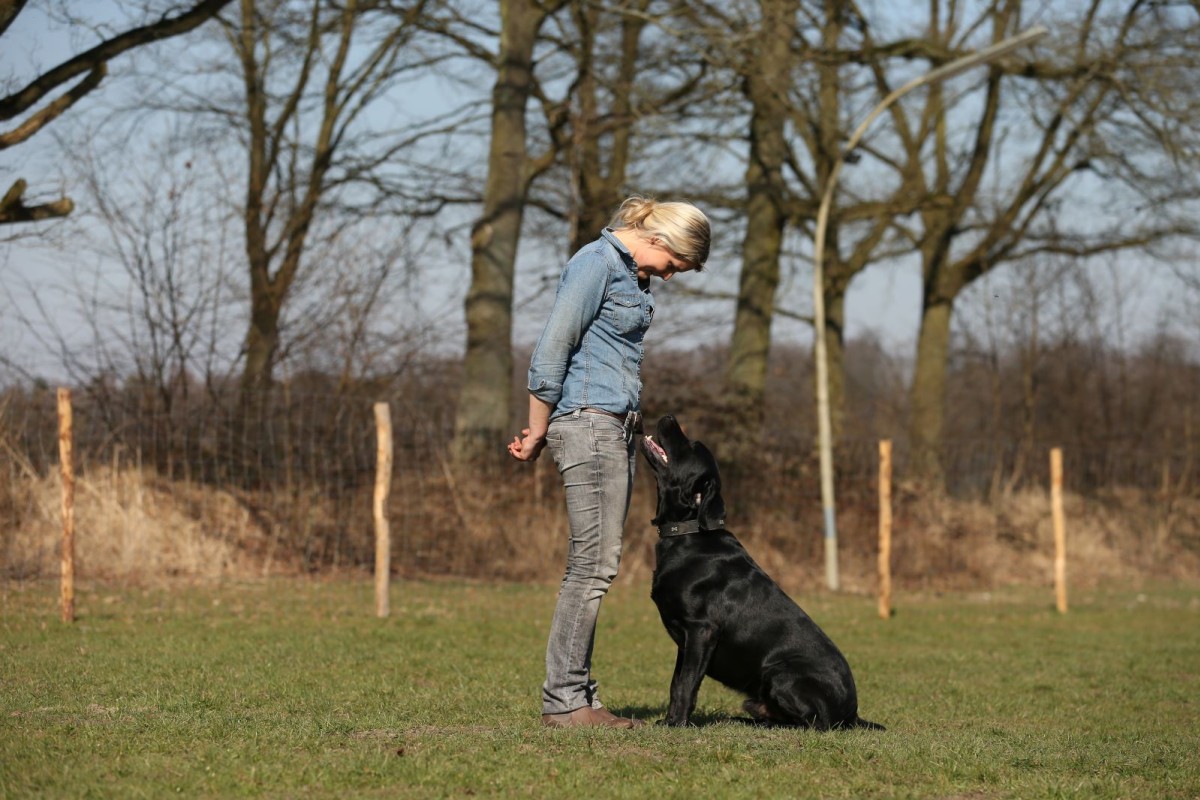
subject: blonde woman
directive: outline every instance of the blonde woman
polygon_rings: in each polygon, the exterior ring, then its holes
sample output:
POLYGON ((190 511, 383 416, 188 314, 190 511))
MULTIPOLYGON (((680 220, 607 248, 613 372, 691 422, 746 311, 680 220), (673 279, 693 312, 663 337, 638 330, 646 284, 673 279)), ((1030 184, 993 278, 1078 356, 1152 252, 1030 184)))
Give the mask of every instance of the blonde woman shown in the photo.
POLYGON ((570 533, 567 563, 547 644, 542 723, 549 727, 599 726, 633 728, 643 722, 614 715, 601 705, 590 666, 597 618, 602 600, 617 573, 635 466, 634 434, 641 430, 641 369, 644 336, 655 314, 650 278, 669 280, 676 274, 701 270, 709 254, 711 233, 708 218, 689 202, 663 202, 636 196, 626 199, 599 238, 576 253, 562 271, 552 312, 533 352, 529 374, 529 426, 507 446, 512 457, 533 462, 548 444, 565 487, 570 533))

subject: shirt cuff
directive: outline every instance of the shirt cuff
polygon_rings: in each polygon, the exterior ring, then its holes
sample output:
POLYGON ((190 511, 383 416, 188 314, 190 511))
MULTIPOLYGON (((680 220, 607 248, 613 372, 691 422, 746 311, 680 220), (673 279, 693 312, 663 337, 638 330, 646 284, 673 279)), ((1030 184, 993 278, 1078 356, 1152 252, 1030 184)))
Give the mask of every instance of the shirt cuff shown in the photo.
POLYGON ((553 406, 556 405, 561 397, 563 388, 562 384, 550 382, 545 379, 535 379, 531 377, 527 388, 530 393, 539 399, 553 406))

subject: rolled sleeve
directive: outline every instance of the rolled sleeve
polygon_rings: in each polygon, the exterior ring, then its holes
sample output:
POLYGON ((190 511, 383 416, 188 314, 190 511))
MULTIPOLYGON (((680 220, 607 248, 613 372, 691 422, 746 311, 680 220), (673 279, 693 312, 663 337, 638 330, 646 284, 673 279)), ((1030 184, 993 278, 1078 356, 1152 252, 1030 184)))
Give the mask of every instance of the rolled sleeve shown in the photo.
POLYGON ((609 280, 609 270, 606 262, 596 257, 585 257, 570 261, 564 271, 550 316, 533 352, 528 377, 528 389, 531 394, 553 406, 560 400, 571 357, 579 346, 585 331, 599 312, 609 280))

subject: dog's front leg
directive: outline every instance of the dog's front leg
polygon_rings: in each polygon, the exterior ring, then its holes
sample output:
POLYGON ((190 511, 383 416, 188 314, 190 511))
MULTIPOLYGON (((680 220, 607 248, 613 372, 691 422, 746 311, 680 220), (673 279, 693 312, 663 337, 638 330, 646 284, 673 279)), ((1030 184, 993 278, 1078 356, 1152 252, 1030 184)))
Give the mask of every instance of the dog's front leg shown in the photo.
POLYGON ((670 690, 670 702, 664 724, 671 726, 686 726, 695 707, 699 689, 715 647, 716 638, 714 629, 704 627, 687 628, 684 633, 684 641, 679 648, 670 690))

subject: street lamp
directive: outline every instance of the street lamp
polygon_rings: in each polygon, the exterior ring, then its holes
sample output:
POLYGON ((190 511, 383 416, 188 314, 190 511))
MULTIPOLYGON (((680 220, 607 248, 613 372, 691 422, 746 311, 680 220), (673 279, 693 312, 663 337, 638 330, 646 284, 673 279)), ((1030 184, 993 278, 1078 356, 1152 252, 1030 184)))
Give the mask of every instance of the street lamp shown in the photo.
POLYGON ((828 219, 834 191, 842 168, 847 158, 857 146, 870 125, 901 96, 920 86, 945 80, 980 65, 988 63, 1040 38, 1048 32, 1045 27, 1038 26, 936 68, 911 80, 886 96, 857 127, 835 161, 827 181, 818 211, 814 241, 813 270, 813 292, 819 447, 822 503, 825 529, 825 554, 827 585, 835 591, 839 588, 836 517, 833 481, 831 424, 829 402, 827 353, 823 285, 823 259, 828 219))

